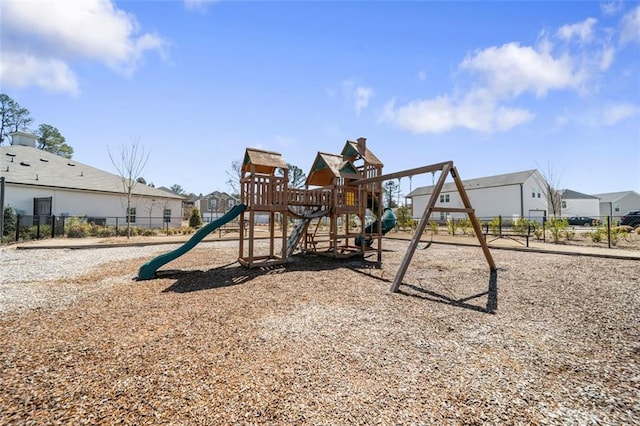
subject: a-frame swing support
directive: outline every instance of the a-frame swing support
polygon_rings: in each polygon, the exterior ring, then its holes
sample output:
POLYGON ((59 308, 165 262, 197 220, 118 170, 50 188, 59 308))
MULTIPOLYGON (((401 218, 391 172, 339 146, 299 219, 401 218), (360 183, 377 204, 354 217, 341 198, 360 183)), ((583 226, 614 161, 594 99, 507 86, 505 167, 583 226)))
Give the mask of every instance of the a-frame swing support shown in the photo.
POLYGON ((353 183, 361 185, 377 181, 382 181, 431 172, 442 171, 430 197, 414 235, 411 240, 402 262, 390 289, 393 292, 398 292, 400 286, 408 268, 429 218, 432 213, 441 211, 466 213, 470 220, 475 233, 491 271, 495 270, 496 266, 483 235, 481 227, 466 191, 453 162, 449 161, 432 165, 384 175, 373 178, 361 179, 353 183), (446 179, 450 173, 452 177, 462 201, 464 208, 436 208, 435 204, 445 183, 446 179))

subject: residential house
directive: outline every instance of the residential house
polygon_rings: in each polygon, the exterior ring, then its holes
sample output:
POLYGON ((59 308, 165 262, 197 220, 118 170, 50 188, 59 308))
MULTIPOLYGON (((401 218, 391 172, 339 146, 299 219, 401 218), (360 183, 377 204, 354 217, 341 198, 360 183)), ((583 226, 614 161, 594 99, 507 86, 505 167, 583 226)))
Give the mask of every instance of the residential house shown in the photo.
POLYGON ((203 222, 207 223, 217 219, 223 216, 236 205, 240 203, 239 198, 225 192, 214 191, 206 195, 198 197, 194 202, 194 206, 197 206, 200 210, 203 222))
MULTIPOLYGON (((23 132, 13 132, 11 146, 0 146, 0 176, 5 179, 4 198, 4 206, 11 206, 18 214, 37 219, 41 216, 72 216, 85 217, 97 224, 107 224, 112 225, 126 223, 127 194, 124 188, 122 177, 58 155, 36 148, 37 136, 23 132)), ((182 196, 138 183, 133 188, 129 215, 132 223, 144 227, 180 226, 182 218, 182 196)))
POLYGON ((640 210, 640 194, 634 191, 630 190, 628 191, 594 194, 594 196, 599 198, 599 216, 610 216, 615 219, 614 223, 627 212, 633 210, 640 210))
POLYGON ((597 218, 600 216, 599 199, 598 197, 567 189, 559 191, 561 199, 561 217, 580 217, 584 216, 588 217, 597 218))
MULTIPOLYGON (((540 220, 549 213, 549 208, 545 190, 546 186, 546 180, 536 169, 493 176, 463 180, 463 184, 477 217, 482 220, 488 220, 500 216, 507 220, 521 218, 540 220)), ((454 182, 446 182, 434 206, 442 208, 462 208, 464 207, 454 182)), ((408 196, 413 206, 413 217, 420 219, 433 192, 435 186, 424 186, 413 190, 408 196)), ((467 214, 461 213, 434 212, 429 219, 442 222, 450 218, 464 218, 467 214)))

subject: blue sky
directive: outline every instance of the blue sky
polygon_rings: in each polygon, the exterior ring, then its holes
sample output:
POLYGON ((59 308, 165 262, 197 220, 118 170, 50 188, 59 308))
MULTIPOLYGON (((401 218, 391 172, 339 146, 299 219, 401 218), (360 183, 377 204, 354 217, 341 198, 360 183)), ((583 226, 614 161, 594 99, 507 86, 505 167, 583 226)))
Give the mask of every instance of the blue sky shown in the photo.
MULTIPOLYGON (((384 162, 386 174, 452 159, 464 179, 537 168, 555 174, 560 186, 588 194, 640 189, 640 2, 360 2, 217 1, 3 0, 1 4, 0 89, 32 113, 37 125, 45 122, 58 128, 75 151, 75 160, 115 173, 107 154, 138 141, 151 155, 142 176, 157 186, 181 185, 188 192, 228 191, 227 172, 248 146, 280 152, 286 161, 308 171, 318 151, 339 153, 347 139, 368 138, 368 147, 384 162)), ((403 191, 432 183, 431 174, 401 180, 403 191)))

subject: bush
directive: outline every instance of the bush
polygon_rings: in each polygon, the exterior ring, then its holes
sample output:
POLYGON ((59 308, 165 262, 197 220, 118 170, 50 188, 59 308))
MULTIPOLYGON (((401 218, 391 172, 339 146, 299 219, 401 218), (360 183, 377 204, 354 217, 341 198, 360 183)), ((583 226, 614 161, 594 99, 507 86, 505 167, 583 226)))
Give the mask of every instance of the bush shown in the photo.
POLYGON ((10 206, 6 206, 3 213, 4 215, 3 229, 2 230, 1 236, 13 236, 16 231, 16 214, 14 209, 10 206))
POLYGON ((492 235, 499 235, 500 232, 501 222, 499 217, 494 217, 488 224, 490 231, 492 235))
POLYGON ((550 218, 546 223, 546 227, 551 233, 554 243, 558 243, 560 240, 564 230, 568 227, 568 223, 566 218, 550 218))
POLYGON ((189 226, 192 228, 197 228, 203 225, 203 222, 199 210, 196 206, 192 211, 191 215, 189 219, 189 226))
POLYGON ((432 220, 428 222, 432 236, 437 235, 439 232, 439 226, 437 222, 432 220))
POLYGON ((68 222, 65 227, 65 233, 68 238, 83 238, 88 237, 91 233, 91 225, 86 222, 86 220, 73 216, 68 222))
POLYGON ((407 227, 411 229, 414 221, 409 211, 406 206, 399 206, 396 212, 398 226, 403 230, 406 230, 407 227))
POLYGON ((593 242, 597 243, 602 241, 604 235, 605 237, 606 233, 606 230, 601 227, 597 227, 597 228, 589 233, 589 236, 593 242))
POLYGON ((139 231, 142 236, 155 236, 158 234, 157 230, 152 229, 148 228, 144 228, 139 231))
POLYGON ((104 226, 97 226, 95 231, 97 236, 102 237, 111 237, 115 236, 115 229, 114 227, 104 226))
POLYGON ((470 219, 469 218, 465 218, 463 219, 459 219, 458 221, 458 225, 464 235, 471 234, 472 228, 472 224, 470 219))
POLYGON ((446 226, 447 224, 447 232, 451 235, 455 235, 456 231, 458 227, 458 224, 455 219, 452 218, 452 219, 447 220, 446 226))

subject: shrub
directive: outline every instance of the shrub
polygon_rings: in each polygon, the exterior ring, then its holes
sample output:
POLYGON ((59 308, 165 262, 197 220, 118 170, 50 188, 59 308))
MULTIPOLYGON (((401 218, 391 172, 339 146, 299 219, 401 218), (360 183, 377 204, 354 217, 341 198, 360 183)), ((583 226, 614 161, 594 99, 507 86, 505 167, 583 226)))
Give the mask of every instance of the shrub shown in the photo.
POLYGON ((439 232, 439 226, 437 222, 432 220, 428 223, 431 233, 432 236, 438 234, 439 232))
POLYGON ((488 224, 490 231, 492 235, 498 235, 500 231, 501 222, 499 217, 494 217, 488 224))
POLYGON ((189 219, 189 226, 192 228, 196 228, 202 226, 203 224, 199 209, 196 207, 192 209, 191 215, 189 219))
POLYGON ((95 232, 96 234, 95 235, 99 237, 110 237, 115 236, 115 229, 114 227, 104 226, 96 226, 95 232))
POLYGON ((68 222, 65 227, 65 232, 68 238, 84 238, 90 235, 91 231, 91 225, 86 222, 86 220, 73 216, 68 222))
POLYGON ((451 235, 455 235, 458 225, 455 219, 452 218, 447 220, 447 232, 451 235))
POLYGON ((142 236, 155 236, 158 234, 157 230, 152 229, 148 228, 144 228, 139 231, 142 236))
POLYGON ((558 243, 560 240, 564 230, 568 227, 568 223, 566 218, 550 218, 546 223, 546 227, 551 233, 554 243, 558 243))
POLYGON ((470 219, 468 218, 463 218, 465 219, 460 219, 458 220, 458 224, 459 226, 462 231, 463 235, 471 234, 472 232, 472 224, 470 219))
POLYGON ((605 231, 602 227, 598 227, 591 232, 590 231, 589 236, 593 242, 597 243, 602 241, 604 235, 606 235, 606 229, 605 231))
POLYGON ((403 230, 406 230, 407 227, 412 228, 413 220, 409 211, 406 206, 399 206, 396 212, 398 226, 403 230))
POLYGON ((15 234, 17 224, 16 221, 16 214, 14 209, 10 206, 6 206, 3 213, 4 215, 3 228, 0 236, 11 236, 15 234))
POLYGON ((531 231, 535 233, 537 226, 537 221, 530 220, 523 218, 519 218, 514 221, 512 226, 514 233, 521 235, 527 235, 531 231))

